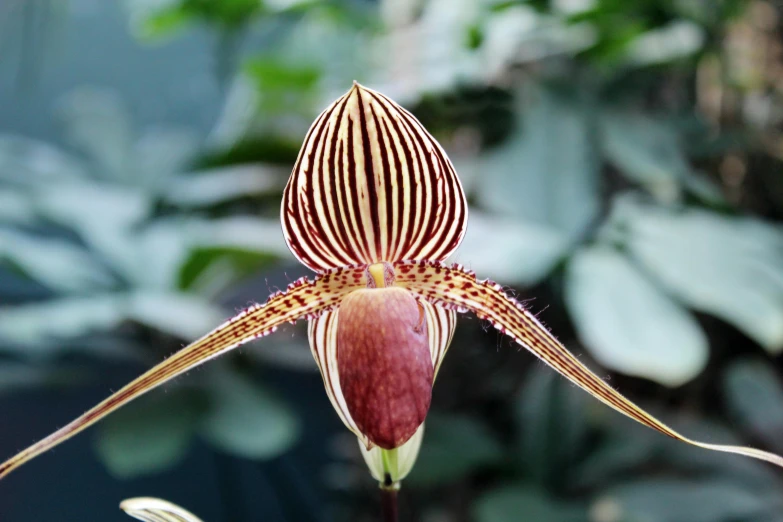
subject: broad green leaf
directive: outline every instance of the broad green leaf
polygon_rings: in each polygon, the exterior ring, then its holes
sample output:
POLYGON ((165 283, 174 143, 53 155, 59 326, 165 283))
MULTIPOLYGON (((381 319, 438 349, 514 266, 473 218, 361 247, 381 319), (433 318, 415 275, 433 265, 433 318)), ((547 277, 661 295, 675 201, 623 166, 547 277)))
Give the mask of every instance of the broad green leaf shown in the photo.
POLYGON ((524 385, 514 400, 514 414, 519 435, 518 446, 520 465, 526 476, 530 477, 541 487, 562 485, 563 480, 559 470, 573 465, 584 442, 587 432, 586 411, 589 406, 589 397, 547 368, 536 367, 528 375, 524 385))
POLYGON ((86 250, 72 242, 52 237, 45 237, 22 233, 15 230, 0 228, 0 261, 9 262, 29 277, 53 290, 78 294, 93 290, 110 287, 115 281, 111 273, 101 264, 97 262, 86 250))
POLYGON ((507 485, 491 490, 479 497, 472 510, 475 522, 516 522, 522 520, 528 520, 538 522, 584 522, 587 518, 586 509, 577 505, 550 497, 542 490, 536 489, 528 484, 523 483, 507 485))
POLYGON ((638 37, 628 46, 627 53, 628 59, 636 65, 642 66, 670 62, 691 56, 701 50, 706 40, 705 30, 694 22, 683 20, 675 20, 662 27, 648 31, 638 37))
POLYGON ((191 17, 181 6, 182 0, 126 0, 124 4, 130 21, 130 25, 135 35, 141 39, 156 40, 170 36, 178 30, 187 25, 191 17))
POLYGON ((612 110, 603 112, 601 120, 602 141, 604 152, 611 163, 626 177, 644 187, 658 199, 664 201, 672 201, 679 197, 681 180, 690 170, 682 149, 679 135, 674 126, 640 113, 612 110))
POLYGON ((171 177, 186 168, 188 164, 196 155, 198 148, 198 139, 194 132, 185 129, 157 128, 142 134, 133 147, 133 153, 135 173, 130 183, 151 193, 162 196, 171 177))
POLYGON ((139 290, 131 293, 101 294, 88 297, 66 297, 10 307, 0 308, 0 341, 19 346, 26 356, 45 355, 58 350, 58 346, 66 341, 111 331, 125 321, 134 321, 180 339, 189 340, 199 337, 216 324, 220 324, 228 315, 225 311, 202 298, 187 294, 156 292, 147 292, 139 290))
POLYGON ((247 357, 251 360, 276 367, 302 372, 314 373, 318 371, 318 367, 314 364, 312 353, 306 338, 306 332, 302 331, 301 335, 297 334, 292 336, 290 332, 285 332, 281 330, 271 335, 263 349, 247 351, 247 357))
POLYGON ((609 368, 631 375, 647 378, 672 387, 682 385, 700 373, 706 364, 708 353, 707 339, 695 319, 680 305, 671 299, 641 273, 621 253, 606 247, 594 247, 577 252, 568 265, 566 277, 565 299, 581 340, 599 362, 609 368))
POLYGON ((38 388, 48 386, 68 385, 82 379, 83 375, 79 370, 59 367, 50 367, 42 365, 36 365, 7 361, 3 361, 0 365, 0 394, 27 388, 38 388))
POLYGON ((432 412, 428 415, 425 441, 421 449, 417 464, 406 481, 422 487, 430 487, 457 481, 474 471, 501 462, 503 457, 503 449, 485 425, 481 424, 479 420, 465 415, 445 415, 432 412))
POLYGON ((299 421, 294 412, 269 389, 252 381, 246 376, 235 372, 223 371, 216 371, 211 374, 208 385, 210 404, 208 413, 201 419, 200 432, 207 440, 224 451, 247 458, 260 459, 267 459, 275 457, 289 450, 298 439, 300 431, 299 421))
POLYGON ((472 212, 470 216, 470 222, 465 238, 454 256, 454 260, 461 263, 480 274, 491 274, 494 279, 506 283, 534 284, 542 280, 565 254, 569 246, 562 234, 551 228, 531 222, 519 221, 472 212))
POLYGON ((70 92, 61 100, 60 111, 64 121, 66 133, 71 142, 85 152, 95 164, 94 174, 102 179, 123 182, 132 182, 134 173, 132 167, 132 130, 126 109, 115 93, 100 88, 84 87, 70 92))
MULTIPOLYGON (((735 481, 758 492, 775 493, 783 486, 772 468, 760 462, 736 456, 722 455, 692 447, 654 432, 625 418, 609 414, 602 417, 600 442, 595 451, 591 452, 573 471, 568 478, 570 486, 579 489, 615 484, 624 477, 639 475, 639 471, 653 466, 661 472, 667 471, 677 474, 691 474, 735 481)), ((734 445, 748 444, 721 425, 684 415, 676 416, 674 412, 660 412, 652 405, 652 412, 663 418, 672 419, 671 425, 680 432, 689 434, 698 440, 708 440, 715 443, 734 445)), ((601 419, 602 410, 596 410, 595 420, 601 419)))
POLYGON ((263 269, 275 264, 278 260, 278 256, 258 251, 226 247, 213 247, 201 248, 197 247, 191 251, 185 262, 181 265, 178 280, 178 288, 198 293, 199 295, 210 296, 219 295, 227 286, 238 280, 258 274, 263 269))
POLYGON ((0 224, 12 224, 17 225, 22 224, 29 225, 34 223, 36 217, 32 203, 27 195, 15 190, 6 188, 0 188, 0 224))
POLYGON ((131 478, 141 475, 163 471, 177 464, 186 454, 199 420, 206 407, 204 397, 190 390, 177 389, 164 394, 153 394, 139 399, 114 413, 101 423, 96 440, 96 448, 102 461, 113 475, 120 478, 131 478))
POLYGON ((227 319, 229 314, 224 310, 200 297, 184 293, 166 292, 139 291, 130 294, 124 307, 127 314, 127 318, 178 338, 190 341, 203 335, 216 325, 221 323, 227 319))
POLYGON ((520 98, 520 104, 517 108, 520 119, 517 129, 501 147, 487 154, 484 164, 485 180, 478 188, 480 201, 490 209, 542 226, 549 227, 562 235, 567 242, 576 239, 591 225, 599 209, 598 161, 589 107, 585 103, 544 86, 532 87, 520 98))
POLYGON ((252 196, 281 193, 289 173, 287 169, 266 165, 240 165, 220 168, 176 176, 169 180, 165 197, 169 203, 187 208, 210 206, 252 196))
POLYGON ((24 349, 24 354, 29 357, 47 355, 55 351, 59 340, 84 336, 97 332, 110 330, 118 325, 123 319, 122 300, 121 296, 110 294, 104 294, 88 297, 67 297, 36 303, 0 308, 0 341, 21 345, 24 349))
POLYGON ((152 210, 153 200, 141 191, 123 187, 112 183, 98 182, 84 179, 75 182, 42 184, 36 188, 33 194, 35 205, 41 215, 57 223, 69 226, 84 235, 85 240, 90 241, 93 236, 130 228, 149 216, 152 210))
POLYGON ((623 231, 621 236, 632 254, 669 292, 697 310, 712 314, 732 324, 774 354, 783 350, 783 246, 783 233, 780 228, 751 218, 734 218, 695 209, 678 211, 641 204, 630 198, 618 200, 613 217, 623 231))
POLYGON ((777 451, 783 450, 783 441, 780 436, 783 431, 783 388, 779 374, 774 367, 760 359, 746 359, 738 361, 730 366, 724 377, 726 399, 730 411, 743 427, 766 442, 773 449, 777 451))
POLYGON ((458 81, 477 77, 481 66, 480 56, 474 54, 465 44, 465 35, 481 14, 480 3, 469 0, 434 0, 421 5, 420 11, 416 12, 416 6, 408 2, 387 2, 383 13, 389 31, 373 41, 373 68, 380 72, 379 76, 393 85, 381 90, 392 94, 395 99, 413 98, 423 92, 442 91, 454 86, 458 81), (395 59, 389 60, 392 55, 395 59))
POLYGON ((153 212, 153 199, 142 191, 102 182, 82 182, 43 185, 36 190, 33 200, 41 216, 61 225, 70 227, 124 279, 134 281, 139 272, 146 275, 151 273, 151 264, 158 265, 165 257, 165 251, 140 251, 135 236, 142 234, 134 229, 153 212))
POLYGON ((237 216, 198 222, 191 221, 190 230, 186 231, 192 235, 192 245, 200 247, 213 247, 234 248, 269 253, 285 259, 293 259, 291 254, 280 231, 280 225, 278 219, 269 219, 246 216, 237 216))
POLYGON ((158 291, 175 289, 180 268, 186 260, 191 249, 194 234, 193 229, 200 226, 200 221, 194 218, 173 217, 158 219, 147 226, 125 235, 114 236, 116 255, 111 254, 115 264, 134 286, 158 291))
POLYGON ((0 181, 21 186, 33 186, 45 183, 70 181, 82 179, 86 173, 83 166, 75 159, 55 147, 42 142, 18 136, 0 134, 0 181))
POLYGON ((611 489, 599 498, 605 502, 611 502, 615 504, 620 515, 619 520, 632 520, 636 522, 732 522, 740 520, 760 520, 779 511, 783 505, 779 497, 756 493, 739 483, 720 479, 698 481, 694 480, 658 478, 624 484, 611 489))
POLYGON ((250 78, 246 75, 240 75, 230 84, 221 112, 208 137, 207 142, 210 148, 218 150, 228 150, 237 145, 250 131, 257 119, 256 107, 259 102, 259 94, 250 78))
MULTIPOLYGON (((243 216, 236 216, 209 220, 179 217, 161 219, 127 237, 113 236, 116 243, 115 252, 125 253, 113 257, 115 265, 120 267, 124 276, 137 286, 153 290, 172 290, 180 287, 183 270, 187 268, 194 254, 205 251, 242 252, 253 254, 265 260, 269 257, 274 258, 289 259, 291 255, 280 232, 280 226, 277 220, 243 216)), ((226 285, 243 274, 228 266, 228 278, 221 284, 226 285)))

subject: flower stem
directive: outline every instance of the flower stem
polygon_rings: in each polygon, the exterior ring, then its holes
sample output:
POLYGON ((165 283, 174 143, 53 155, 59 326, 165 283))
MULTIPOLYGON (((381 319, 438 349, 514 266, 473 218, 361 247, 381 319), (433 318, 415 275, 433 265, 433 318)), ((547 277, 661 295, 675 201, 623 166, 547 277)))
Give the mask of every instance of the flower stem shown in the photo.
POLYGON ((398 497, 399 483, 387 485, 382 483, 380 487, 381 493, 382 522, 398 522, 398 497))

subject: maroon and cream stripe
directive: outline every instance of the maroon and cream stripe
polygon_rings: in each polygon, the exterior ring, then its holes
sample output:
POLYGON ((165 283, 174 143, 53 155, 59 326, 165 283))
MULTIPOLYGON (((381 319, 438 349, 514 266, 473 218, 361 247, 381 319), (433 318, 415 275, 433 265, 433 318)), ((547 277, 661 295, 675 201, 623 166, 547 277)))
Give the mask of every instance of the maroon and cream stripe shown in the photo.
POLYGON ((439 262, 417 261, 395 263, 396 284, 407 288, 427 300, 460 312, 472 311, 480 318, 487 320, 502 333, 508 335, 555 370, 605 404, 642 424, 673 438, 702 448, 752 457, 783 467, 783 457, 752 448, 703 443, 686 438, 639 407, 615 390, 582 363, 572 354, 528 311, 517 301, 505 294, 501 286, 489 280, 477 280, 476 275, 458 265, 448 266, 439 262))
POLYGON ((456 249, 465 233, 467 221, 467 204, 459 179, 445 152, 413 115, 383 95, 355 83, 351 90, 326 109, 310 128, 283 196, 281 216, 285 238, 293 253, 306 265, 316 271, 349 265, 409 259, 443 260, 456 249))
POLYGON ((338 306, 344 296, 359 288, 367 288, 366 266, 344 268, 317 276, 312 282, 303 278, 292 283, 285 292, 278 292, 272 295, 265 304, 254 306, 242 312, 192 344, 184 348, 148 371, 70 423, 0 465, 0 479, 17 467, 80 432, 117 409, 163 383, 223 353, 252 340, 272 333, 279 325, 301 319, 311 319, 338 306))

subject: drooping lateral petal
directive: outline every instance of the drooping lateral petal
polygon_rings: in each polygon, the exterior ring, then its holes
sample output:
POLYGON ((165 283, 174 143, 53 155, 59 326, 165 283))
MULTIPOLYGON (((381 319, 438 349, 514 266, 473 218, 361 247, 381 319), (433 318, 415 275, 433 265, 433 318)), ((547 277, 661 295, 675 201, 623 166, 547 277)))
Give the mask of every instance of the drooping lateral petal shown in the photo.
POLYGON ((351 90, 326 109, 310 128, 283 196, 281 216, 285 238, 294 255, 315 272, 346 265, 410 259, 443 260, 457 248, 465 232, 467 220, 467 204, 460 182, 450 161, 441 147, 411 114, 382 94, 355 83, 351 90))
POLYGON ((183 508, 162 499, 147 497, 139 497, 125 500, 120 503, 120 508, 132 517, 145 522, 202 522, 202 520, 183 508))
POLYGON ((457 265, 450 267, 440 263, 411 261, 395 263, 396 284, 408 288, 428 300, 463 312, 472 310, 479 318, 487 320, 496 328, 516 341, 574 383, 610 407, 647 426, 678 440, 707 449, 749 456, 783 467, 783 457, 752 448, 711 444, 691 440, 678 433, 627 399, 585 366, 561 344, 555 338, 537 319, 518 302, 504 293, 500 285, 488 280, 478 281, 474 274, 457 265))
POLYGON ((422 299, 420 303, 424 309, 427 317, 428 327, 429 343, 435 375, 437 378, 437 374, 452 339, 457 322, 456 312, 422 299))
POLYGON ((226 322, 200 339, 194 342, 151 369, 70 423, 0 465, 0 479, 17 467, 60 443, 93 424, 113 411, 159 385, 187 371, 204 362, 251 340, 264 336, 272 332, 281 324, 304 318, 310 319, 337 306, 342 298, 355 289, 366 287, 365 266, 347 268, 320 275, 312 281, 303 278, 292 283, 285 292, 278 292, 272 295, 265 304, 252 306, 226 322))

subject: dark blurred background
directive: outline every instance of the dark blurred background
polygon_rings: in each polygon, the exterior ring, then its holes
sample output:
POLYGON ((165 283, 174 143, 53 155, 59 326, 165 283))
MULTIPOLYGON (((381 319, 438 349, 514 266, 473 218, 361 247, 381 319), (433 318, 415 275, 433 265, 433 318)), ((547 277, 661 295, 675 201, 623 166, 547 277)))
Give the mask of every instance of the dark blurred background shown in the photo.
MULTIPOLYGON (((617 388, 693 438, 783 451, 783 383, 779 355, 783 347, 783 4, 770 0, 125 0, 1 0, 0 5, 0 460, 62 425, 150 366, 244 307, 307 272, 286 250, 278 220, 280 195, 308 126, 320 110, 357 80, 396 99, 414 112, 450 152, 471 201, 470 231, 454 259, 509 287, 576 353, 617 388)), ((402 519, 426 522, 783 522, 783 474, 763 463, 686 446, 641 427, 598 403, 474 318, 462 317, 450 353, 440 372, 419 462, 402 489, 402 519)), ((209 522, 378 520, 377 490, 359 455, 358 445, 331 409, 300 323, 206 365, 135 402, 87 432, 27 465, 0 483, 0 521, 124 520, 117 503, 133 495, 159 496, 183 505, 209 522)))

